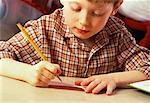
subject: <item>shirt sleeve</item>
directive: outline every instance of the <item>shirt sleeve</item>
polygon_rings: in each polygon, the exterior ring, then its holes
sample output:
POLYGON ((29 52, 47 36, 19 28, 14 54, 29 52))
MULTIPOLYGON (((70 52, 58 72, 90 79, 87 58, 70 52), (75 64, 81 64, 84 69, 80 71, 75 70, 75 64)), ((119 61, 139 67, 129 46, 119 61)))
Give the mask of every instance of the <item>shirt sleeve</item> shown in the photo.
POLYGON ((150 51, 147 49, 136 44, 135 39, 134 41, 134 37, 133 39, 131 35, 125 28, 123 31, 122 29, 121 35, 119 41, 119 51, 120 55, 118 57, 118 61, 122 64, 126 71, 136 70, 142 72, 149 78, 150 78, 150 51))
POLYGON ((7 58, 16 59, 15 53, 13 52, 11 47, 9 43, 4 41, 0 41, 0 58, 7 58))
MULTIPOLYGON (((40 57, 37 54, 37 53, 29 42, 24 36, 23 38, 22 32, 20 32, 16 34, 12 38, 7 41, 0 41, 0 58, 9 58, 22 62, 29 64, 35 64, 39 62, 40 61, 40 57)), ((37 26, 37 22, 36 20, 34 21, 30 21, 26 23, 25 28, 27 32, 34 41, 34 42, 39 45, 38 46, 41 50, 42 46, 40 45, 42 45, 41 41, 44 41, 41 38, 40 34, 42 34, 38 31, 40 31, 39 26, 37 26), (31 24, 33 25, 30 25, 31 24)))

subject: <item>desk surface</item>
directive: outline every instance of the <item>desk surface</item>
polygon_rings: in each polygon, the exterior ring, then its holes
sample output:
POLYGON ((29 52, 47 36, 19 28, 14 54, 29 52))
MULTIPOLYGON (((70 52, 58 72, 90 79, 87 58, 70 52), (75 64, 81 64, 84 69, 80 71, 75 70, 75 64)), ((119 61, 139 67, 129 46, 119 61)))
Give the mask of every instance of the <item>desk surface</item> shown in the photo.
MULTIPOLYGON (((0 103, 99 103, 99 101, 102 103, 150 103, 150 95, 146 93, 139 91, 135 89, 117 89, 115 94, 111 96, 108 96, 104 93, 96 95, 92 94, 88 94, 82 91, 65 89, 47 88, 42 88, 34 87, 24 82, 12 79, 5 77, 0 76, 0 103)), ((65 80, 69 80, 73 81, 76 79, 74 78, 62 78, 65 80)))

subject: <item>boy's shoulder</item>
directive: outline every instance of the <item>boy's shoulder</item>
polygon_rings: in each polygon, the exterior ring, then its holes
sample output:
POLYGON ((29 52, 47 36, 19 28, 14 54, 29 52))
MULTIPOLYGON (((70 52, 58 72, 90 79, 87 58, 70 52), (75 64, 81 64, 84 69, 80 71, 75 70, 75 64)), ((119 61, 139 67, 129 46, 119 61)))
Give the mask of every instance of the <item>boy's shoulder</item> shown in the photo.
POLYGON ((65 21, 63 14, 63 10, 60 8, 61 9, 56 9, 53 13, 46 15, 44 15, 37 20, 37 23, 39 20, 40 24, 42 21, 42 25, 44 22, 46 26, 50 28, 47 28, 53 30, 53 28, 57 29, 62 30, 66 28, 66 25, 64 21, 65 21))
POLYGON ((70 31, 67 25, 66 25, 64 16, 63 9, 62 8, 58 8, 60 9, 56 9, 53 13, 47 15, 43 15, 39 20, 40 24, 41 22, 43 26, 43 24, 46 25, 42 27, 46 30, 55 32, 55 34, 61 34, 61 36, 63 36, 67 33, 70 33, 70 31))
POLYGON ((122 20, 114 16, 111 16, 108 20, 108 21, 105 27, 105 32, 106 30, 109 34, 113 34, 121 31, 126 29, 125 24, 122 20))
POLYGON ((47 15, 41 16, 43 17, 47 19, 47 18, 57 20, 57 21, 63 19, 64 18, 63 15, 63 10, 61 9, 57 9, 52 13, 47 15))
POLYGON ((115 16, 111 16, 108 21, 109 22, 114 23, 119 26, 124 26, 125 24, 121 19, 115 16))
MULTIPOLYGON (((46 23, 47 24, 48 23, 49 25, 49 23, 53 25, 59 24, 61 24, 59 23, 64 24, 64 18, 62 9, 56 9, 53 13, 49 14, 43 15, 39 18, 33 21, 38 22, 46 23)), ((28 22, 27 21, 27 23, 28 23, 28 22)))

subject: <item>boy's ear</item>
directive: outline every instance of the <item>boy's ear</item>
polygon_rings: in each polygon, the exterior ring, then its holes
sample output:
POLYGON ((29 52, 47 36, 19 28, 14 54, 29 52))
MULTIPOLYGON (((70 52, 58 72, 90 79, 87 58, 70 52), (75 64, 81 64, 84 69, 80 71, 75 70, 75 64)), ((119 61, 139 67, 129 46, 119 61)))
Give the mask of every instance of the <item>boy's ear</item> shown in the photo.
POLYGON ((119 8, 123 2, 123 0, 120 0, 120 2, 118 2, 114 8, 114 9, 111 15, 113 16, 114 15, 117 13, 119 8))

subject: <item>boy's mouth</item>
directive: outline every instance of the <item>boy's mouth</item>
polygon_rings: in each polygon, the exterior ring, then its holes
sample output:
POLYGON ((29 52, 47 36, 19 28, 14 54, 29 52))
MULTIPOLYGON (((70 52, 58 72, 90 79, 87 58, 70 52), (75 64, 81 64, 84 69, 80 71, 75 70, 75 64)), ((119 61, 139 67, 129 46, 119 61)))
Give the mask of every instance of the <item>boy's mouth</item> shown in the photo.
POLYGON ((75 31, 78 33, 82 34, 86 34, 90 31, 88 30, 84 30, 77 28, 75 28, 75 31))

